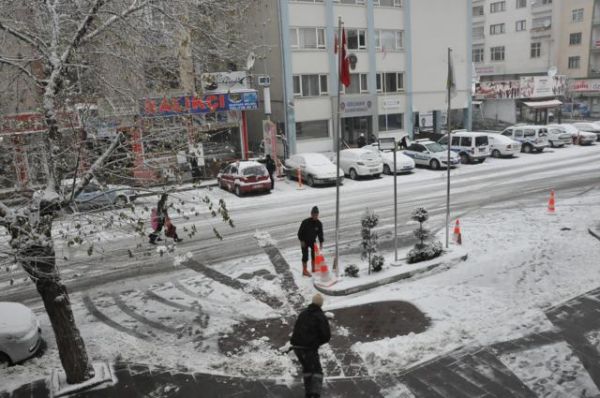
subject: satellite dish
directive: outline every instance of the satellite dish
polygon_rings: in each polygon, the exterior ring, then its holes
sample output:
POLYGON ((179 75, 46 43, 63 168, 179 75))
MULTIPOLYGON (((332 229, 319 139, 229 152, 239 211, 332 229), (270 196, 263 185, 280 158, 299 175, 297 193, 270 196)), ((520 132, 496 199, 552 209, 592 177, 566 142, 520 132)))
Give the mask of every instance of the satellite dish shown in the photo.
POLYGON ((247 58, 246 65, 246 70, 251 70, 253 67, 256 59, 256 55, 252 52, 250 52, 247 58))
POLYGON ((555 66, 553 66, 548 69, 547 73, 549 77, 553 77, 557 75, 558 71, 557 67, 555 66))

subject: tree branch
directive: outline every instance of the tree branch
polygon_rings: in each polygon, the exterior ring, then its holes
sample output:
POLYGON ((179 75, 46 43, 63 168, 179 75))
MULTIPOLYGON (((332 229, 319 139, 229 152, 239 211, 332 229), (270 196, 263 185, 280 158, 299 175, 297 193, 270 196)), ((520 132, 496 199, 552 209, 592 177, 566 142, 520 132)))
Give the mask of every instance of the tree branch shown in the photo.
POLYGON ((82 191, 85 186, 87 186, 93 177, 95 172, 99 170, 104 164, 108 158, 117 147, 118 146, 123 135, 121 132, 115 138, 109 147, 90 167, 82 176, 78 182, 76 183, 71 195, 68 200, 64 200, 62 204, 62 208, 67 205, 82 191))
POLYGON ((39 39, 27 33, 23 32, 19 30, 5 25, 0 21, 0 29, 6 32, 16 38, 30 45, 36 49, 48 59, 49 55, 46 49, 46 44, 39 39))
POLYGON ((73 37, 60 58, 61 60, 61 66, 65 64, 68 60, 71 54, 72 50, 78 47, 82 39, 87 33, 90 26, 93 21, 97 16, 99 9, 105 4, 106 0, 96 0, 79 26, 73 37))
POLYGON ((8 218, 11 218, 13 214, 13 211, 7 206, 2 202, 0 200, 0 225, 7 226, 8 226, 8 218))
POLYGON ((123 20, 124 19, 131 14, 141 10, 149 4, 149 0, 145 0, 138 4, 138 0, 134 0, 129 7, 119 15, 115 15, 108 19, 108 20, 95 30, 91 32, 81 39, 81 42, 87 42, 93 39, 119 20, 123 20))
POLYGON ((32 74, 32 73, 23 66, 18 64, 19 63, 14 62, 2 57, 0 57, 0 63, 2 63, 13 67, 18 69, 25 74, 37 84, 38 86, 43 87, 43 82, 32 74))

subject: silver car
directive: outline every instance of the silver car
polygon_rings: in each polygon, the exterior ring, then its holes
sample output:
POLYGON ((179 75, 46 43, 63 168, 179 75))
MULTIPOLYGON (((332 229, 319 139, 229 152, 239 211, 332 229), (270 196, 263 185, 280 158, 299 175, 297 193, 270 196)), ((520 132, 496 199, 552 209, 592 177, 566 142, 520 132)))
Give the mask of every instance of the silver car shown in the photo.
POLYGON ((418 141, 412 143, 404 152, 404 154, 412 158, 417 165, 422 165, 427 166, 435 170, 439 169, 442 167, 457 167, 460 162, 459 156, 454 152, 450 152, 450 157, 448 160, 448 152, 447 147, 443 146, 438 143, 428 140, 418 141))
MULTIPOLYGON (((75 198, 74 202, 77 208, 83 209, 86 208, 122 207, 133 202, 136 198, 136 192, 129 187, 110 186, 105 188, 91 181, 75 198)), ((70 187, 67 186, 64 193, 68 195, 70 187)))
POLYGON ((41 333, 39 322, 33 312, 27 307, 19 303, 11 302, 0 302, 0 363, 16 364, 34 355, 40 347, 42 342, 41 333))

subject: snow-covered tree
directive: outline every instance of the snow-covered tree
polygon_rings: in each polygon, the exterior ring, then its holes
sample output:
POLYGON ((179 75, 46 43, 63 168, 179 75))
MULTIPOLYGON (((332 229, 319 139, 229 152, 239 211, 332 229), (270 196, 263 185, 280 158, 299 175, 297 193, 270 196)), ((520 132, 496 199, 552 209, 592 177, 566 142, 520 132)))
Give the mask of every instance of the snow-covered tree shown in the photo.
POLYGON ((368 259, 368 274, 370 274, 372 269, 376 271, 380 271, 383 265, 382 256, 374 256, 378 249, 378 234, 372 230, 379 224, 379 218, 374 212, 367 209, 364 214, 361 220, 361 235, 362 239, 361 244, 361 259, 368 259), (374 263, 373 260, 377 260, 374 263))
POLYGON ((428 260, 437 257, 443 252, 443 248, 441 242, 437 241, 432 242, 428 242, 432 235, 430 230, 424 227, 424 223, 429 219, 429 214, 425 208, 416 208, 413 212, 411 219, 419 223, 419 228, 414 230, 414 235, 419 241, 414 248, 409 251, 407 258, 408 263, 413 263, 428 260))
MULTIPOLYGON (((212 71, 215 65, 234 65, 246 56, 247 50, 235 28, 249 2, 238 0, 45 0, 36 1, 3 0, 0 12, 0 113, 40 112, 45 132, 33 136, 25 150, 37 152, 35 168, 40 176, 40 184, 25 206, 14 208, 0 202, 0 223, 9 233, 11 254, 33 281, 43 301, 53 328, 61 361, 69 383, 79 383, 91 377, 92 372, 84 342, 75 323, 67 290, 58 272, 52 227, 54 222, 93 179, 106 173, 118 173, 130 161, 124 136, 120 133, 83 155, 81 151, 90 135, 85 122, 82 128, 63 121, 63 115, 72 112, 78 104, 104 104, 115 110, 119 108, 136 109, 138 99, 151 94, 157 95, 174 90, 194 93, 197 73, 212 71), (61 185, 65 177, 73 178, 71 186, 65 191, 61 185)), ((223 201, 213 207, 211 199, 205 199, 213 215, 221 215, 224 221, 231 222, 223 201)), ((63 232, 65 239, 74 234, 80 242, 81 229, 63 232)), ((125 220, 139 221, 139 217, 125 216, 125 220)))

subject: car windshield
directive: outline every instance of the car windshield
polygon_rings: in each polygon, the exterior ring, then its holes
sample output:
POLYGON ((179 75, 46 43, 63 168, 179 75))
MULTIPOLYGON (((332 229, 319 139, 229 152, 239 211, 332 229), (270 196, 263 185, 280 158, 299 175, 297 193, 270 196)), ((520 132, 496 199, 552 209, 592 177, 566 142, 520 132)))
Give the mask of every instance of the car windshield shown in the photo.
POLYGON ((427 143, 429 144, 424 144, 424 145, 429 151, 434 152, 441 152, 447 150, 447 148, 437 143, 427 143))
POLYGON ((245 176, 257 175, 261 175, 265 174, 264 172, 264 168, 261 166, 250 166, 248 167, 247 167, 242 170, 242 174, 245 176))
POLYGON ((379 158, 379 154, 376 152, 368 150, 364 153, 360 154, 359 158, 362 160, 374 160, 379 158))

